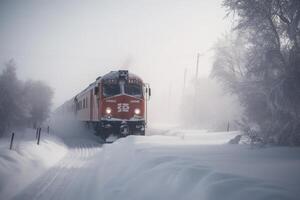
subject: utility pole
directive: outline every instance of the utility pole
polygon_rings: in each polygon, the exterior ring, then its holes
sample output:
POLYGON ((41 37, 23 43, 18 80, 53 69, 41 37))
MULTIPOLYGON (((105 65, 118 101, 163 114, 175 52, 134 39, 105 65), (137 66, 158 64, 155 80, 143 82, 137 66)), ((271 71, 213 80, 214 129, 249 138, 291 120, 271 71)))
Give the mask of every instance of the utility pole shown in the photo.
POLYGON ((198 87, 197 88, 198 81, 198 77, 199 63, 200 53, 197 53, 197 57, 196 68, 195 79, 195 83, 194 87, 195 85, 194 101, 194 107, 196 122, 197 122, 198 115, 197 111, 198 113, 197 105, 198 89, 197 91, 198 87))
POLYGON ((182 98, 184 98, 186 86, 186 78, 187 72, 187 68, 185 68, 184 73, 184 80, 183 85, 182 98))
POLYGON ((199 64, 199 59, 201 55, 199 54, 201 53, 197 53, 197 59, 196 66, 195 81, 195 101, 197 98, 197 90, 198 78, 199 64))
POLYGON ((172 83, 170 83, 169 88, 168 98, 167 98, 168 100, 167 104, 167 108, 168 110, 167 111, 169 116, 168 117, 172 116, 170 115, 170 111, 172 99, 171 100, 172 88, 172 83))
POLYGON ((199 61, 200 53, 197 53, 197 57, 196 70, 195 79, 196 83, 198 79, 198 73, 199 65, 199 61))
POLYGON ((198 80, 198 74, 199 68, 200 56, 203 56, 208 52, 214 49, 215 48, 210 48, 208 49, 200 54, 201 53, 197 53, 196 71, 195 76, 195 86, 194 101, 194 111, 196 112, 195 115, 196 121, 197 123, 198 115, 197 105, 198 91, 198 86, 197 88, 198 80))

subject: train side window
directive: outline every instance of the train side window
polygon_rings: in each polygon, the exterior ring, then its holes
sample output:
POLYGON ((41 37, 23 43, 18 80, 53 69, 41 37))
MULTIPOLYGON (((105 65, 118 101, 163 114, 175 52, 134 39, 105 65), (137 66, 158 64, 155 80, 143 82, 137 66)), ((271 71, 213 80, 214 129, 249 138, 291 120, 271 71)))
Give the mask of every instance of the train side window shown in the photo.
POLYGON ((99 87, 97 85, 94 89, 94 95, 97 95, 99 91, 99 87))
POLYGON ((83 100, 83 110, 85 107, 85 97, 83 100))

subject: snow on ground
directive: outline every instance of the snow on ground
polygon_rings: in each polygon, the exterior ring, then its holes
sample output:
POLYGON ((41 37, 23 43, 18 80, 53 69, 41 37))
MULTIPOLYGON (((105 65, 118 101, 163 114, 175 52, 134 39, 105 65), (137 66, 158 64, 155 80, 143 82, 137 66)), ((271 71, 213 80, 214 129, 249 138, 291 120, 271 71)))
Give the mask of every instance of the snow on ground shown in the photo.
MULTIPOLYGON (((103 199, 188 199, 241 200, 268 199, 272 200, 277 199, 297 199, 296 197, 300 195, 298 189, 300 185, 300 177, 297 172, 300 165, 300 148, 280 148, 258 149, 254 150, 245 145, 212 145, 210 136, 202 137, 203 140, 207 137, 209 145, 204 145, 202 140, 197 145, 195 141, 189 141, 180 137, 162 136, 137 137, 131 136, 117 141, 113 144, 104 146, 105 155, 104 168, 98 176, 101 183, 99 186, 99 195, 103 195, 103 199), (104 174, 113 174, 113 178, 104 174)), ((228 133, 227 136, 231 136, 234 133, 228 133)), ((213 133, 211 137, 215 137, 216 133, 213 133)))
MULTIPOLYGON (((203 144, 224 144, 228 142, 231 139, 240 134, 242 134, 238 131, 224 132, 210 132, 207 130, 190 130, 174 128, 175 129, 171 129, 165 130, 160 134, 158 135, 175 136, 180 137, 183 141, 187 141, 188 143, 203 144)), ((156 130, 153 131, 157 131, 157 128, 156 130)))
POLYGON ((111 144, 102 144, 94 137, 89 136, 85 133, 81 136, 63 138, 69 149, 67 155, 19 193, 15 192, 14 200, 51 199, 72 199, 113 200, 118 199, 127 200, 151 200, 155 199, 190 200, 198 199, 207 200, 272 200, 299 199, 300 176, 298 172, 300 165, 300 148, 279 147, 257 148, 251 148, 247 145, 230 145, 226 143, 239 132, 227 132, 211 133, 207 131, 173 129, 168 130, 150 129, 147 136, 131 136, 120 139, 111 144))
POLYGON ((42 174, 49 168, 56 164, 59 160, 65 156, 67 152, 67 148, 65 146, 58 138, 54 136, 50 136, 44 132, 41 133, 41 138, 39 147, 36 143, 36 138, 35 130, 28 129, 20 133, 16 133, 13 148, 14 149, 10 150, 9 149, 10 138, 1 138, 0 143, 0 195, 1 199, 8 199, 14 194, 19 192, 30 183, 40 176, 42 174))

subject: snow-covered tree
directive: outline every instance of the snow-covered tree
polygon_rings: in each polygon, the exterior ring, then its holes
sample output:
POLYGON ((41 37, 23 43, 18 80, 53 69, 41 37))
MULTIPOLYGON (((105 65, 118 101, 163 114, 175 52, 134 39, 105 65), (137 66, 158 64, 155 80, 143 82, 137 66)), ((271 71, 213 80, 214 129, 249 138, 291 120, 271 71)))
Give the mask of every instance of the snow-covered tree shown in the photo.
POLYGON ((27 126, 33 127, 40 125, 48 116, 50 111, 53 94, 52 89, 46 84, 41 81, 28 81, 24 83, 17 78, 15 63, 12 60, 5 64, 5 68, 0 75, 0 136, 4 134, 8 129, 27 126))
POLYGON ((11 60, 5 64, 5 68, 0 75, 0 137, 10 126, 17 126, 24 122, 24 113, 22 107, 22 83, 17 79, 16 70, 15 64, 13 60, 11 60))
POLYGON ((52 98, 53 96, 53 92, 51 88, 48 85, 41 81, 30 81, 32 80, 25 82, 25 94, 27 107, 28 119, 30 124, 35 128, 41 124, 44 120, 48 118, 50 111, 52 98))
POLYGON ((245 118, 243 121, 243 125, 247 134, 254 138, 253 136, 258 137, 265 143, 272 142, 279 144, 300 145, 300 46, 300 0, 224 0, 223 4, 228 10, 228 15, 232 14, 234 18, 235 26, 233 33, 225 37, 223 41, 219 41, 216 47, 216 57, 213 69, 212 75, 222 81, 230 91, 238 95, 239 99, 245 108, 245 118))

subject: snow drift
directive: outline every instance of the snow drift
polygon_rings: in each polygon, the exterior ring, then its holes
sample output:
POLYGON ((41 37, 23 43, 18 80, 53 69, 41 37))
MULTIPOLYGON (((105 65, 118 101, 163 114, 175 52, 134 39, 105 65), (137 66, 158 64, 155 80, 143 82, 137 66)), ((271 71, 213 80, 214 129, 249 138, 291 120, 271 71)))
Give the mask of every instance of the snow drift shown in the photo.
POLYGON ((48 135, 44 132, 41 133, 41 139, 39 147, 36 143, 35 136, 35 130, 28 129, 21 134, 16 134, 13 150, 9 150, 9 144, 10 138, 2 138, 0 142, 0 195, 1 199, 9 199, 13 195, 19 192, 38 177, 42 174, 49 168, 55 165, 59 160, 65 156, 67 152, 67 148, 65 146, 57 137, 48 135))
MULTIPOLYGON (((118 140, 113 144, 104 146, 104 156, 103 169, 98 172, 98 180, 99 183, 95 189, 94 197, 101 197, 101 199, 126 199, 130 200, 147 199, 178 199, 229 200, 280 199, 295 199, 289 190, 279 183, 274 184, 268 176, 254 177, 259 173, 256 171, 245 171, 245 166, 235 163, 235 157, 242 160, 241 157, 247 154, 250 149, 246 149, 230 145, 213 145, 203 146, 195 145, 195 140, 191 143, 184 141, 180 138, 164 136, 157 136, 145 137, 131 136, 126 138, 118 140), (236 152, 242 149, 242 154, 236 152), (229 164, 232 170, 227 169, 229 164), (235 173, 235 167, 238 173, 235 173)), ((261 159, 257 159, 254 163, 259 165, 261 159)))

